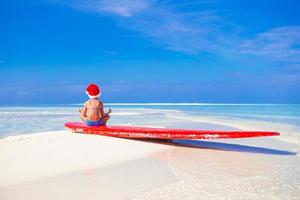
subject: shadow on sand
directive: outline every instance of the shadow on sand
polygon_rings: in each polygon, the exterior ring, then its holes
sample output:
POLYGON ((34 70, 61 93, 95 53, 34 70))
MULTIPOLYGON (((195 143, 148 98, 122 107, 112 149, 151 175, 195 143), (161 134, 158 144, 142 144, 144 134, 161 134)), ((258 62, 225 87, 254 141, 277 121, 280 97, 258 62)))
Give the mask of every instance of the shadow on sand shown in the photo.
POLYGON ((183 139, 177 140, 166 140, 146 139, 133 139, 136 140, 147 142, 156 143, 167 145, 185 147, 194 148, 207 149, 211 149, 225 151, 245 152, 250 153, 266 154, 273 155, 296 155, 297 153, 298 152, 293 152, 282 150, 273 149, 261 147, 257 147, 244 145, 236 144, 232 144, 217 142, 206 141, 194 140, 181 140, 183 139))

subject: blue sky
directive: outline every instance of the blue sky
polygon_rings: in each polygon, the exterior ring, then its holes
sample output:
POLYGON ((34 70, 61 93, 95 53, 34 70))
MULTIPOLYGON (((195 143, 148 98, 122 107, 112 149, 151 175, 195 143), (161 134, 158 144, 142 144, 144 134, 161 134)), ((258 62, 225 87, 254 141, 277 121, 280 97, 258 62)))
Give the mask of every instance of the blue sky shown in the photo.
POLYGON ((125 0, 121 1, 111 0, 68 0, 64 1, 52 0, 0 1, 0 104, 32 104, 77 103, 85 100, 85 86, 92 82, 100 84, 103 92, 103 100, 107 102, 211 102, 234 103, 300 103, 300 2, 296 0, 249 0, 188 0, 184 1, 174 0, 125 0))

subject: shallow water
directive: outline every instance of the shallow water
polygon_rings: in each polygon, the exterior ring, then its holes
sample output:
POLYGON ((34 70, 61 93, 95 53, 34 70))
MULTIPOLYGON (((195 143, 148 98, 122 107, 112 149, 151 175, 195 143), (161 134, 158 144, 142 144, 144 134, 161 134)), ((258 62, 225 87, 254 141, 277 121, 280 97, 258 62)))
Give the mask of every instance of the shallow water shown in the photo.
MULTIPOLYGON (((113 108, 113 113, 109 125, 124 125, 145 126, 198 129, 211 129, 228 130, 232 129, 280 131, 284 137, 280 137, 288 142, 300 143, 300 105, 292 104, 106 104, 106 108, 113 108)), ((4 137, 14 135, 59 130, 64 130, 63 123, 71 121, 80 121, 78 110, 82 105, 65 105, 63 106, 49 106, 39 107, 35 106, 29 107, 0 107, 0 127, 1 131, 0 136, 4 137)))

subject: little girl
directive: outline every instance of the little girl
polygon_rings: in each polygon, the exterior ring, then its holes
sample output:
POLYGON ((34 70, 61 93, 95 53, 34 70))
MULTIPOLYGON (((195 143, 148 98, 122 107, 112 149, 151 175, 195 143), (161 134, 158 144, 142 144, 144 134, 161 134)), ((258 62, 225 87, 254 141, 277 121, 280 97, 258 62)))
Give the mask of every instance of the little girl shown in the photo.
POLYGON ((86 93, 89 97, 90 99, 84 103, 84 108, 80 110, 81 114, 81 119, 89 126, 96 126, 105 125, 109 119, 110 118, 109 114, 113 111, 109 109, 108 113, 104 113, 103 103, 98 99, 100 97, 101 93, 100 88, 95 84, 90 84, 86 89, 86 93))

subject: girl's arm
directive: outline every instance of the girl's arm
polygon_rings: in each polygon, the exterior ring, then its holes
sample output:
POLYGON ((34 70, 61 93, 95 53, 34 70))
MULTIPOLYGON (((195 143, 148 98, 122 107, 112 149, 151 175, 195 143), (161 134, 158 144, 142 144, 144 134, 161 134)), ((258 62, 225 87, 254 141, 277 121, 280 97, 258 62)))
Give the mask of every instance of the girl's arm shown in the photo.
POLYGON ((81 109, 81 115, 80 115, 82 120, 85 121, 86 121, 87 117, 86 115, 87 109, 85 104, 83 109, 81 109))
POLYGON ((101 118, 107 115, 105 113, 104 111, 103 104, 104 103, 100 102, 100 110, 101 118))

